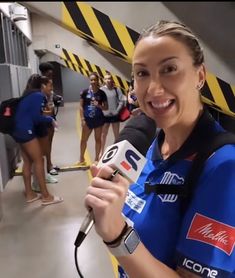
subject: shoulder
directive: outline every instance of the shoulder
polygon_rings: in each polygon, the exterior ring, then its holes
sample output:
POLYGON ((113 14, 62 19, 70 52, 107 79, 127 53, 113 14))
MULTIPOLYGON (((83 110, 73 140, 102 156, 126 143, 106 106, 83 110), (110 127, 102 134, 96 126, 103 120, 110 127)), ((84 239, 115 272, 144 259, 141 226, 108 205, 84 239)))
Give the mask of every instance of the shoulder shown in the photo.
POLYGON ((46 97, 45 96, 42 92, 38 91, 39 92, 34 92, 30 93, 24 97, 26 98, 24 99, 27 99, 31 101, 35 101, 42 100, 46 97))
POLYGON ((98 90, 98 93, 106 98, 106 94, 104 90, 101 88, 98 90))
POLYGON ((88 89, 85 89, 81 91, 80 94, 82 96, 86 95, 88 93, 88 89))
POLYGON ((114 87, 115 90, 118 94, 123 95, 122 90, 118 87, 114 87))
POLYGON ((214 152, 208 159, 208 163, 212 164, 214 167, 219 166, 223 164, 230 165, 235 165, 235 143, 233 144, 227 144, 221 147, 214 152))
POLYGON ((99 90, 100 90, 102 91, 106 94, 108 90, 106 86, 102 86, 102 88, 101 86, 99 90))

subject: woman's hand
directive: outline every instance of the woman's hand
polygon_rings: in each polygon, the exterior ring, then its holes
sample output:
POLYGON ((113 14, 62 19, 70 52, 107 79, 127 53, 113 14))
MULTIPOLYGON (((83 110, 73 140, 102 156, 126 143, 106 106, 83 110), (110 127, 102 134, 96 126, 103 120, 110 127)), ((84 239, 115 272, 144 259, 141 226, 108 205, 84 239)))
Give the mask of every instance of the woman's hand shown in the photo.
POLYGON ((88 208, 92 208, 94 216, 95 222, 95 227, 97 232, 101 237, 105 241, 109 242, 113 240, 118 237, 122 230, 124 226, 125 221, 122 215, 122 209, 125 201, 126 195, 128 189, 129 183, 124 177, 118 174, 110 180, 111 176, 114 171, 111 167, 105 166, 99 169, 94 164, 91 168, 92 175, 95 177, 91 180, 91 184, 88 188, 86 197, 85 198, 85 204, 88 208))
POLYGON ((85 118, 81 118, 81 127, 84 127, 86 123, 85 120, 85 118))

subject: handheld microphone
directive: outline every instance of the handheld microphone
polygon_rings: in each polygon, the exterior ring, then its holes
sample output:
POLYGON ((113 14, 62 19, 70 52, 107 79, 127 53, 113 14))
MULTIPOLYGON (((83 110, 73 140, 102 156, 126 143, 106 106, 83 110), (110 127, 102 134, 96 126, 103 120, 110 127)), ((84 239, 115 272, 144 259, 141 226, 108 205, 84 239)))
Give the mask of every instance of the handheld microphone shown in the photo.
MULTIPOLYGON (((106 149, 97 166, 100 167, 107 165, 111 166, 115 171, 110 179, 118 173, 119 173, 128 179, 132 183, 136 182, 146 162, 145 156, 156 134, 156 127, 155 122, 144 114, 141 114, 130 119, 120 133, 118 138, 114 144, 110 146, 106 149)), ((94 224, 94 220, 92 210, 90 210, 83 221, 80 229, 74 244, 77 247, 79 247, 94 224)))

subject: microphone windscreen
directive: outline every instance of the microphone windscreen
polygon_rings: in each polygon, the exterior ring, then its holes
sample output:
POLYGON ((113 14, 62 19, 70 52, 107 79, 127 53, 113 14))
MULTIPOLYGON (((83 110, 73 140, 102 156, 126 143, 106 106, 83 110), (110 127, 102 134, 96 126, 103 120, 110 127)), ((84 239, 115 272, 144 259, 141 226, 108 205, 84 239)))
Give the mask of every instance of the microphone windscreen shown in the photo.
POLYGON ((142 114, 135 116, 129 120, 119 134, 119 135, 115 143, 117 143, 121 141, 126 140, 138 150, 141 154, 145 156, 148 150, 156 135, 156 126, 155 121, 148 117, 143 113, 142 114))

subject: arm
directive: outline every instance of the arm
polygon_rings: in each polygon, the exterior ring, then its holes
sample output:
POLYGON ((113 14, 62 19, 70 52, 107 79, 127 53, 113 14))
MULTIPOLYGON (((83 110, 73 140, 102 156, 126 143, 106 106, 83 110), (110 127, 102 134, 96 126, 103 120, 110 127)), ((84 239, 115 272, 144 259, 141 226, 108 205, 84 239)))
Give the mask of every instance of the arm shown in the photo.
MULTIPOLYGON (((85 203, 87 207, 91 207, 93 210, 95 221, 95 227, 97 232, 103 240, 109 242, 117 238, 124 226, 124 219, 121 213, 125 200, 129 183, 125 178, 120 175, 115 176, 113 181, 107 180, 111 175, 113 171, 110 167, 106 166, 99 170, 95 167, 91 168, 93 175, 97 174, 97 176, 92 180, 91 185, 88 189, 85 199, 85 203)), ((153 257, 141 243, 132 255, 117 258, 120 263, 125 269, 131 278, 140 278, 167 277, 171 278, 178 277, 177 273, 153 257)))
POLYGON ((108 108, 107 97, 104 91, 102 91, 102 96, 101 94, 102 98, 102 99, 99 103, 96 99, 94 102, 95 107, 96 106, 103 111, 103 110, 107 110, 108 108))
POLYGON ((84 108, 83 110, 84 101, 81 97, 80 99, 79 106, 80 119, 81 119, 82 126, 84 122, 85 121, 84 114, 84 108))
POLYGON ((214 153, 207 161, 204 169, 201 175, 193 197, 188 208, 182 223, 181 231, 178 242, 178 247, 177 262, 178 270, 182 277, 187 277, 185 273, 190 272, 193 278, 204 274, 208 274, 208 277, 230 277, 235 270, 235 252, 234 248, 235 238, 235 215, 234 206, 235 190, 234 183, 235 175, 234 171, 235 163, 234 156, 235 150, 235 146, 225 146, 214 153))
POLYGON ((31 105, 30 109, 32 116, 34 124, 45 123, 51 123, 53 122, 53 118, 50 116, 46 116, 42 114, 42 110, 43 96, 38 94, 35 94, 31 99, 31 105))
POLYGON ((119 88, 114 89, 116 90, 118 98, 118 102, 117 113, 117 115, 125 104, 126 100, 126 96, 122 94, 122 93, 119 88))
POLYGON ((122 266, 130 277, 131 278, 157 278, 161 277, 174 278, 178 278, 180 277, 176 272, 165 265, 153 257, 144 246, 141 242, 134 252, 134 253, 128 256, 122 257, 118 257, 117 259, 122 266))

